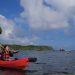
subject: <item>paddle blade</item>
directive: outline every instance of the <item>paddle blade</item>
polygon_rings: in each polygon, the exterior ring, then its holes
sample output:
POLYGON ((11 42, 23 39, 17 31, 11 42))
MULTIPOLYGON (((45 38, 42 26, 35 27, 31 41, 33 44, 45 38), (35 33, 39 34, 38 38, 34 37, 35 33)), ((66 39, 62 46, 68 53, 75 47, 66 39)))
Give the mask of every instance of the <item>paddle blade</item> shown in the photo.
POLYGON ((37 58, 28 58, 29 60, 29 62, 36 62, 37 60, 37 58))

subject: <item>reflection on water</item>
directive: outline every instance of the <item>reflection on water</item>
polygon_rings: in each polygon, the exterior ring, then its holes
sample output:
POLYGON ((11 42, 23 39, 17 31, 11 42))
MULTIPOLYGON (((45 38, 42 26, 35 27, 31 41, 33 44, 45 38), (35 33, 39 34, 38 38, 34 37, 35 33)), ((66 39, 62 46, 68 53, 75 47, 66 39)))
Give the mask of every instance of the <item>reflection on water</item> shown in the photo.
POLYGON ((26 72, 22 71, 18 70, 20 71, 16 70, 2 70, 0 73, 0 75, 75 75, 75 74, 70 73, 66 72, 56 72, 58 71, 54 72, 56 71, 46 72, 48 73, 41 72, 37 73, 39 72, 28 71, 27 72, 25 71, 26 72))
POLYGON ((21 70, 9 69, 2 68, 1 70, 0 68, 0 75, 30 75, 36 72, 35 70, 21 70))
POLYGON ((23 72, 16 70, 18 71, 14 70, 2 70, 0 74, 1 75, 28 75, 24 72, 23 72))
POLYGON ((29 57, 36 57, 37 58, 37 62, 33 63, 30 63, 28 67, 22 70, 16 70, 2 69, 0 71, 0 75, 75 75, 75 51, 69 51, 71 52, 67 51, 62 52, 58 51, 21 51, 17 54, 13 56, 18 58, 29 57))

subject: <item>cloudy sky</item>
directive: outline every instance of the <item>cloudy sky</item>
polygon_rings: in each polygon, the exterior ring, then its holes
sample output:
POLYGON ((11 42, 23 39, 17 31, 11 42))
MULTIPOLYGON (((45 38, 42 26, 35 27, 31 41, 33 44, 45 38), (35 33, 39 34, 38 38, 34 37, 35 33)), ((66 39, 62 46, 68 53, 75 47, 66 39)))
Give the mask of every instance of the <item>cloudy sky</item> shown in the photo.
POLYGON ((67 50, 75 50, 75 0, 0 0, 0 26, 2 27, 3 31, 3 32, 0 36, 0 42, 3 43, 13 44, 24 45, 44 45, 53 46, 55 49, 64 48, 67 50))

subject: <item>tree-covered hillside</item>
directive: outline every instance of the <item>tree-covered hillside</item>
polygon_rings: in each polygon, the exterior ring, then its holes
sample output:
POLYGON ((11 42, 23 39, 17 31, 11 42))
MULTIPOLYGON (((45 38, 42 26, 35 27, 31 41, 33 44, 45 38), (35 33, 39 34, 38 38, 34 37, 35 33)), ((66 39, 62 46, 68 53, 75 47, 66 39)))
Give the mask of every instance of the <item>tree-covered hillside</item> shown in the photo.
POLYGON ((16 45, 8 45, 11 49, 20 50, 53 50, 53 47, 45 46, 40 46, 30 45, 26 46, 16 45))

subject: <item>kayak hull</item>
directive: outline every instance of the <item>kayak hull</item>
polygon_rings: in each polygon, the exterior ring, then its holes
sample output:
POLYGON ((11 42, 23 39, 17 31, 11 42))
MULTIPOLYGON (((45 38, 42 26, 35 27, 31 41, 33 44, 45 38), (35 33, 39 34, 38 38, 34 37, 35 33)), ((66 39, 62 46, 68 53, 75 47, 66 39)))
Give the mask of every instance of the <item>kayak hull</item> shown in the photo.
POLYGON ((22 69, 28 66, 29 62, 29 58, 23 58, 16 60, 4 61, 0 60, 0 67, 5 68, 18 69, 22 69))

